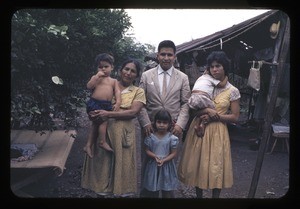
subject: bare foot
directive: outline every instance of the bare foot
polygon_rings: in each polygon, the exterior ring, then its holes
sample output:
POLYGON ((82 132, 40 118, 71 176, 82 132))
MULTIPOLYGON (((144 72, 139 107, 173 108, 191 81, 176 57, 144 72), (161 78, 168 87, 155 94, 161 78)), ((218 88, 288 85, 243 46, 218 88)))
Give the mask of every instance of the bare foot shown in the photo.
POLYGON ((99 145, 100 147, 108 151, 113 152, 113 150, 109 145, 108 143, 104 141, 105 142, 100 142, 99 145))
POLYGON ((204 136, 204 132, 205 128, 203 125, 204 124, 199 124, 201 125, 196 125, 194 128, 197 136, 199 137, 203 137, 204 136))
POLYGON ((90 146, 85 146, 83 149, 87 154, 91 159, 93 157, 92 150, 90 146))

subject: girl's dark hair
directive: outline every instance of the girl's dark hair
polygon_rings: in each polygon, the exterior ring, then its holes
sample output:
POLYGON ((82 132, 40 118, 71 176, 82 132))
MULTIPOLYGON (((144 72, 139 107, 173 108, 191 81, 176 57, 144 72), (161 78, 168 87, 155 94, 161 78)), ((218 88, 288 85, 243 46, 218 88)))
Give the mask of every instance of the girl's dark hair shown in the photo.
POLYGON ((176 47, 173 41, 169 40, 165 40, 161 42, 160 42, 158 46, 158 53, 161 49, 162 48, 172 48, 174 50, 174 54, 176 54, 176 47))
POLYGON ((154 118, 154 122, 153 126, 155 130, 157 130, 156 123, 157 120, 166 121, 169 123, 169 127, 168 130, 170 130, 172 122, 172 118, 170 114, 167 110, 163 109, 161 109, 155 114, 154 118))
POLYGON ((114 57, 111 55, 107 53, 103 53, 99 54, 96 56, 94 66, 96 69, 97 71, 100 62, 103 61, 107 62, 113 66, 114 64, 114 57))
POLYGON ((139 77, 141 73, 142 69, 142 67, 141 63, 137 60, 131 58, 129 59, 124 62, 123 63, 120 69, 121 72, 123 68, 129 63, 133 63, 136 67, 137 73, 137 77, 139 77))
POLYGON ((207 58, 207 68, 210 75, 210 70, 209 70, 212 63, 213 62, 215 61, 223 66, 225 75, 228 76, 228 74, 230 67, 230 61, 225 52, 223 51, 214 51, 210 53, 207 58))

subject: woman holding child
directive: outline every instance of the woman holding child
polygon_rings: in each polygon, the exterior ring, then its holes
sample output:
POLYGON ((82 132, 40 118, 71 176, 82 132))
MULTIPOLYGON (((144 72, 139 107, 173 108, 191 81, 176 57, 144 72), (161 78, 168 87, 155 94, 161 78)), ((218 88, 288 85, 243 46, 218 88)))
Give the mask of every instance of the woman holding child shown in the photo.
MULTIPOLYGON (((234 123, 238 120, 240 112, 240 108, 239 104, 240 94, 239 90, 227 81, 226 85, 223 87, 215 88, 213 94, 213 99, 216 109, 208 108, 201 109, 198 115, 194 118, 189 127, 183 146, 182 153, 178 167, 178 177, 180 181, 187 185, 195 187, 197 198, 202 198, 203 189, 212 189, 212 198, 219 198, 220 194, 222 188, 230 188, 233 184, 233 177, 232 164, 229 134, 226 123, 234 123), (199 119, 205 120, 206 126, 203 136, 197 136, 194 126, 199 125, 199 119)), ((207 65, 209 70, 209 74, 217 80, 223 81, 228 74, 230 63, 226 55, 223 51, 214 51, 207 57, 207 65)))
MULTIPOLYGON (((116 111, 96 110, 90 113, 90 118, 96 120, 99 118, 108 118, 107 137, 107 142, 114 151, 110 152, 95 145, 93 148, 94 154, 93 158, 89 158, 86 154, 83 167, 81 186, 84 188, 93 190, 100 195, 112 195, 124 197, 125 196, 134 196, 137 192, 137 175, 136 152, 135 118, 137 114, 146 103, 146 100, 144 90, 134 85, 135 79, 140 76, 142 69, 140 63, 135 60, 129 59, 122 66, 119 73, 120 79, 117 81, 121 91, 121 102, 120 111, 116 111)), ((98 138, 95 131, 94 136, 98 138)))

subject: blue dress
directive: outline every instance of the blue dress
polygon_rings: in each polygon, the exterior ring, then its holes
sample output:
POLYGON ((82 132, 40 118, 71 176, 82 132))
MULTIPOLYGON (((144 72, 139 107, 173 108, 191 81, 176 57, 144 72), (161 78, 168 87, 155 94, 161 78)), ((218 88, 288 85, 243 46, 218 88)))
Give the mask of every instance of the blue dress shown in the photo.
MULTIPOLYGON (((175 190, 178 185, 178 180, 177 171, 174 159, 166 162, 161 166, 157 166, 155 159, 149 158, 145 168, 145 173, 144 177, 143 186, 149 191, 158 191, 162 190, 167 191, 175 190)), ((153 134, 146 138, 144 142, 147 148, 161 158, 164 158, 170 154, 172 148, 177 148, 179 142, 179 138, 169 132, 161 139, 158 138, 153 134)))

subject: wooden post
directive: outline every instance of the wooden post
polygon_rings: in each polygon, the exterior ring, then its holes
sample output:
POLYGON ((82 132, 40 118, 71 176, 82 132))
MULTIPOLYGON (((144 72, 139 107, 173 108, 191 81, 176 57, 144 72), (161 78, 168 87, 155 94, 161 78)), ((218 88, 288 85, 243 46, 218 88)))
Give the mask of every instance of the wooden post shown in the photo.
POLYGON ((248 198, 254 198, 257 186, 265 152, 266 145, 270 135, 272 120, 273 122, 273 113, 275 108, 277 96, 279 88, 280 81, 283 75, 284 66, 286 61, 287 55, 289 51, 290 28, 290 21, 288 17, 286 19, 286 25, 285 30, 283 36, 282 46, 280 52, 279 60, 277 69, 277 73, 270 97, 270 101, 267 110, 266 114, 266 118, 263 131, 262 138, 258 152, 258 155, 255 168, 253 175, 251 184, 248 196, 248 198))

